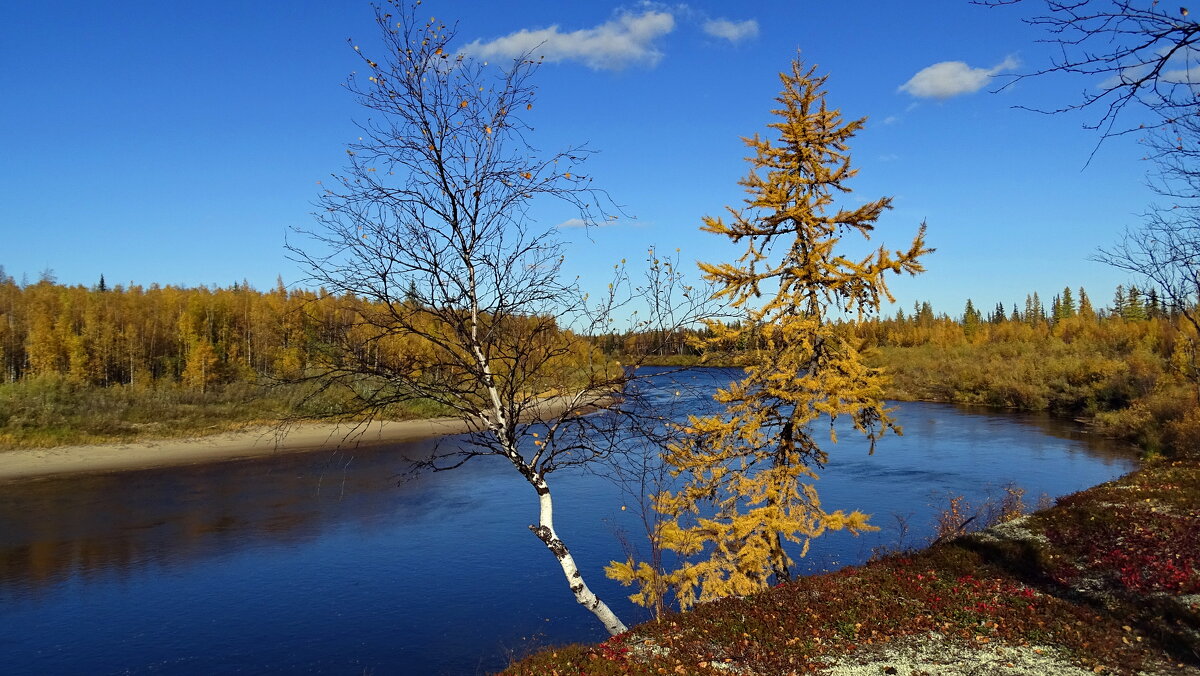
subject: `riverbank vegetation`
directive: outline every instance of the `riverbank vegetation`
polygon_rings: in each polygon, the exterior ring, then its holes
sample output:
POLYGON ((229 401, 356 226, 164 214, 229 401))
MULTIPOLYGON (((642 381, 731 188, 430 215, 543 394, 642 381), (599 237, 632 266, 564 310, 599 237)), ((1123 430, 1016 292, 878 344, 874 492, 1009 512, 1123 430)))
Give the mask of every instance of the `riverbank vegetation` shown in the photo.
POLYGON ((1131 441, 1150 453, 1179 456, 1200 454, 1200 408, 1198 404, 1197 337, 1196 328, 1176 311, 1162 305, 1156 294, 1118 287, 1109 307, 1096 309, 1082 287, 1075 295, 1069 287, 1054 297, 1048 312, 1035 292, 1022 305, 1006 309, 1001 303, 984 315, 969 300, 960 316, 936 315, 928 303, 917 304, 911 312, 898 311, 893 317, 860 323, 856 331, 863 340, 877 348, 872 361, 891 374, 890 397, 903 400, 929 400, 1048 412, 1087 421, 1097 433, 1131 441))
POLYGON ((572 645, 549 650, 511 665, 508 674, 778 674, 819 672, 836 665, 848 673, 873 674, 970 673, 989 664, 998 673, 1197 673, 1200 656, 1200 461, 1159 461, 1118 480, 1058 500, 1052 508, 918 551, 894 552, 862 566, 798 579, 761 594, 716 600, 681 614, 670 613, 599 645, 572 645))

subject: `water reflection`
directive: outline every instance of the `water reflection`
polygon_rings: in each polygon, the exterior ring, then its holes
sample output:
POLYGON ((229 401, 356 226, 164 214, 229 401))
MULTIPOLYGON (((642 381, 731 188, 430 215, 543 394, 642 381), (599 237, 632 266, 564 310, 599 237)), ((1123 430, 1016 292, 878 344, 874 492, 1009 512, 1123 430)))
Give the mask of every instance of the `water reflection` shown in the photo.
POLYGON ((352 522, 364 527, 381 526, 385 517, 406 520, 433 518, 432 510, 452 511, 464 507, 438 500, 435 494, 444 485, 471 481, 473 468, 438 476, 437 480, 398 481, 397 472, 410 454, 427 450, 418 444, 305 454, 289 454, 206 465, 53 479, 9 484, 0 493, 0 593, 15 593, 58 583, 71 576, 123 575, 142 568, 201 564, 204 558, 221 555, 231 543, 262 539, 294 545, 316 538, 327 524, 352 522))

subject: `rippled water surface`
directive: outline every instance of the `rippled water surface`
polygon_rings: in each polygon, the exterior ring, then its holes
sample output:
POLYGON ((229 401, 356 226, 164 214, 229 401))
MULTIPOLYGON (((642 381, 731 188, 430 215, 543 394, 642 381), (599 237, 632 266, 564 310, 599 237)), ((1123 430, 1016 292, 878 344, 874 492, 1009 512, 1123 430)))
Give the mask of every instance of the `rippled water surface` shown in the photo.
MULTIPOLYGON (((536 495, 506 463, 487 457, 457 469, 397 484, 407 456, 427 451, 428 443, 281 456, 188 467, 0 485, 0 672, 7 674, 484 673, 546 643, 600 640, 605 633, 592 616, 576 606, 554 559, 526 528, 537 519, 536 495)), ((1011 481, 1026 489, 1032 503, 1040 493, 1062 496, 1131 471, 1132 455, 1117 446, 1081 434, 1076 425, 1042 416, 994 413, 936 404, 902 403, 896 412, 906 434, 885 439, 873 456, 845 429, 818 486, 825 507, 866 510, 884 530, 856 538, 837 533, 818 539, 799 568, 814 572, 863 561, 878 544, 895 544, 901 519, 909 524, 908 543, 927 538, 933 516, 948 494, 962 494, 978 503, 1011 481)), ((552 476, 558 531, 576 556, 589 583, 629 624, 645 617, 601 571, 604 563, 624 556, 615 530, 634 530, 619 489, 592 475, 563 472, 552 476)), ((683 411, 702 408, 712 385, 729 382, 732 371, 693 371, 686 377, 698 390, 661 381, 653 395, 683 411)))

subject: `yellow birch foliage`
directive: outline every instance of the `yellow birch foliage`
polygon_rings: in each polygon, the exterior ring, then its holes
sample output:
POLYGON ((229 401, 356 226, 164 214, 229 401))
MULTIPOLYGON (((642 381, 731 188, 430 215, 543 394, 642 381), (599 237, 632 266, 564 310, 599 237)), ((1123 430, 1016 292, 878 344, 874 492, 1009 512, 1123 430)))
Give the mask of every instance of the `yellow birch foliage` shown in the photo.
POLYGON ((828 530, 872 531, 863 512, 824 511, 813 483, 827 456, 814 436, 818 422, 827 420, 830 443, 836 443, 833 421, 847 415, 872 446, 888 430, 900 433, 880 399, 884 375, 864 364, 851 329, 830 320, 833 312, 860 318, 878 313, 883 300, 893 301, 885 283, 885 273, 923 272, 919 259, 926 252, 923 223, 907 250, 889 251, 882 247, 855 261, 839 251, 838 244, 847 233, 869 239, 877 219, 891 204, 886 197, 851 208, 833 208, 835 194, 851 192, 844 182, 853 176, 847 142, 863 126, 864 118, 844 123, 838 111, 826 108, 822 78, 796 60, 790 73, 782 73, 774 141, 757 136, 743 140, 753 151, 750 173, 740 182, 749 194, 742 209, 729 208, 728 218, 706 217, 702 229, 747 246, 737 263, 699 264, 707 279, 719 285, 718 294, 746 314, 739 327, 712 323, 712 345, 746 344, 754 336, 744 378, 714 395, 725 411, 717 415, 689 418, 682 441, 669 447, 663 458, 680 482, 678 490, 656 494, 654 507, 668 518, 657 534, 662 547, 675 551, 684 563, 669 574, 631 561, 611 563, 609 576, 643 589, 631 599, 644 603, 669 586, 682 608, 714 598, 752 593, 789 578, 791 562, 783 542, 798 543, 806 554, 810 540, 828 530))
POLYGON ((187 386, 205 392, 218 381, 220 360, 211 343, 206 340, 196 340, 191 346, 187 356, 185 368, 182 373, 182 382, 187 386))

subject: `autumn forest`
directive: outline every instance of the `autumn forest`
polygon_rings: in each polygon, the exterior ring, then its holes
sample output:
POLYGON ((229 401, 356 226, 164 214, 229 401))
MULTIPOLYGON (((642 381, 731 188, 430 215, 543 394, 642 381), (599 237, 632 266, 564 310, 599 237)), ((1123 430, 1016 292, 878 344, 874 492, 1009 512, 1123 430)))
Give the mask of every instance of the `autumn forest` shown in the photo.
MULTIPOLYGON (((325 292, 278 287, 263 292, 241 282, 218 288, 126 285, 63 286, 48 278, 25 284, 0 274, 0 402, 0 439, 10 447, 181 433, 277 417, 298 397, 295 386, 286 385, 318 360, 353 319, 342 300, 325 292), (163 424, 163 415, 177 416, 174 430, 163 424)), ((1130 440, 1148 451, 1169 454, 1192 452, 1200 433, 1200 413, 1195 406, 1194 329, 1150 291, 1119 287, 1101 301, 1093 301, 1085 289, 1065 287, 1046 304, 1035 292, 1011 306, 999 303, 982 312, 972 301, 954 315, 922 302, 852 326, 872 362, 890 373, 889 398, 965 403, 1025 410, 1043 410, 1088 421, 1098 433, 1130 440)), ((711 330, 697 329, 665 336, 626 332, 592 337, 593 343, 614 359, 648 351, 647 364, 732 364, 754 349, 752 331, 736 345, 698 347, 711 330)), ((411 405, 395 414, 406 418, 438 412, 436 406, 411 405)))

